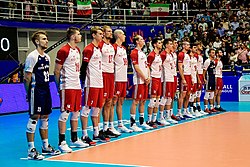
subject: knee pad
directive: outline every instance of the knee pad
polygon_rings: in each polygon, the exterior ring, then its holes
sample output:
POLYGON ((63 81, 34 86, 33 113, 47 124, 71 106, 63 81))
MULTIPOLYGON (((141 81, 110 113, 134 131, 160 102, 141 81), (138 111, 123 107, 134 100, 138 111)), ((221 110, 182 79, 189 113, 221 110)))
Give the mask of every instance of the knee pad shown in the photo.
POLYGON ((214 97, 214 92, 210 92, 210 94, 209 99, 213 99, 214 97))
POLYGON ((68 111, 64 111, 60 114, 59 119, 59 121, 64 122, 66 122, 68 120, 69 112, 68 111))
POLYGON ((156 99, 155 107, 158 108, 160 103, 160 99, 158 99, 157 101, 156 99))
POLYGON ((48 130, 48 120, 50 119, 46 118, 43 118, 45 119, 40 119, 40 124, 39 128, 42 129, 46 130, 47 128, 48 130))
POLYGON ((90 108, 85 106, 84 106, 81 111, 81 116, 85 117, 89 117, 88 116, 90 112, 90 108))
POLYGON ((210 92, 206 92, 204 98, 206 100, 208 100, 210 96, 210 92))
POLYGON ((167 98, 166 101, 166 105, 171 105, 172 101, 172 98, 167 98))
POLYGON ((160 101, 160 105, 165 106, 167 99, 163 97, 162 97, 160 101))
POLYGON ((151 98, 149 103, 148 106, 148 107, 153 108, 155 107, 156 102, 156 98, 151 98))
POLYGON ((198 97, 198 99, 201 95, 201 90, 197 91, 196 92, 196 97, 198 97))
POLYGON ((31 133, 35 133, 37 122, 37 120, 32 120, 34 119, 29 118, 27 125, 26 132, 31 133))
POLYGON ((71 117, 71 119, 69 120, 77 121, 79 117, 79 112, 78 111, 76 112, 72 112, 71 117))
POLYGON ((98 117, 99 116, 100 108, 93 107, 92 109, 91 116, 94 117, 98 117))

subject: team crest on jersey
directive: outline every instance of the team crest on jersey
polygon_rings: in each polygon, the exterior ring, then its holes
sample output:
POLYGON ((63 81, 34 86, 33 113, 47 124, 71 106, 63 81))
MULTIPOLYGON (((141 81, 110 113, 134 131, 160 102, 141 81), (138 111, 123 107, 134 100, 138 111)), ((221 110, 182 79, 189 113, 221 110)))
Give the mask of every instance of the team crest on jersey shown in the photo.
POLYGON ((118 96, 120 93, 120 91, 117 91, 118 96))
POLYGON ((92 99, 91 104, 92 105, 94 101, 92 99))
POLYGON ((70 108, 70 104, 67 104, 67 108, 70 108))
POLYGON ((37 110, 37 112, 41 112, 41 107, 38 107, 37 110))
POLYGON ((49 61, 47 57, 45 55, 45 60, 48 61, 49 61))

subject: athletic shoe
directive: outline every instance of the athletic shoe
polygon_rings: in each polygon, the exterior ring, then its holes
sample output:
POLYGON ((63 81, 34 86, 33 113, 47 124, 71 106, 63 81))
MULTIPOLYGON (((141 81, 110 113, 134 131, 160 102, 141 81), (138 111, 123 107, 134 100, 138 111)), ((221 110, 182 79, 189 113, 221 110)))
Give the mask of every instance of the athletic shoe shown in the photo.
POLYGON ((151 121, 149 123, 147 120, 146 124, 153 128, 157 128, 157 124, 155 124, 155 123, 151 121))
POLYGON ((96 141, 104 142, 105 143, 110 141, 110 138, 106 138, 103 132, 102 135, 100 132, 98 136, 94 136, 93 134, 93 140, 96 141))
POLYGON ((183 117, 187 119, 191 119, 195 118, 192 114, 188 113, 184 113, 183 116, 183 117))
POLYGON ((81 140, 85 143, 89 144, 89 146, 95 146, 96 144, 97 143, 93 141, 87 136, 83 137, 85 138, 81 137, 81 140))
POLYGON ((223 111, 221 112, 227 111, 221 107, 217 108, 217 107, 214 108, 218 111, 223 111))
POLYGON ((172 119, 177 121, 181 121, 181 119, 173 114, 171 116, 172 119))
POLYGON ((133 130, 133 132, 140 132, 144 131, 140 128, 134 123, 133 126, 130 127, 131 130, 133 130))
POLYGON ((37 148, 32 148, 32 149, 28 151, 28 159, 31 160, 43 160, 45 157, 39 153, 36 149, 37 148))
POLYGON ((203 115, 202 116, 209 114, 209 113, 206 112, 202 110, 198 112, 201 112, 199 113, 203 115))
POLYGON ((49 143, 48 148, 44 149, 46 148, 42 147, 42 155, 50 155, 55 156, 53 155, 58 155, 62 152, 59 150, 55 150, 54 147, 52 147, 49 143))
POLYGON ((206 113, 211 114, 213 113, 207 108, 205 110, 206 113))
POLYGON ((177 124, 179 122, 175 120, 170 117, 171 118, 167 118, 166 121, 172 124, 177 124))
POLYGON ((215 113, 219 112, 214 108, 210 109, 211 112, 215 113))
POLYGON ((111 137, 109 136, 105 133, 103 132, 105 131, 101 130, 100 129, 99 134, 102 135, 109 140, 110 140, 111 137))
POLYGON ((114 133, 109 129, 111 128, 109 128, 105 131, 103 131, 103 134, 107 135, 109 138, 118 138, 116 137, 121 136, 114 133))
POLYGON ((164 118, 161 118, 160 121, 160 123, 164 126, 170 125, 169 121, 168 123, 164 118))
POLYGON ((127 128, 126 126, 122 125, 123 126, 118 126, 118 132, 123 133, 129 133, 134 132, 132 130, 127 128))
POLYGON ((82 148, 87 147, 90 145, 86 143, 79 139, 76 140, 78 141, 72 142, 71 140, 70 145, 70 147, 73 148, 82 148))
POLYGON ((110 131, 111 131, 115 134, 119 136, 122 134, 113 127, 108 129, 110 129, 110 131))
POLYGON ((160 122, 157 120, 154 122, 152 122, 158 126, 166 126, 164 125, 160 122))
POLYGON ((144 123, 140 125, 141 128, 147 130, 152 130, 154 128, 150 126, 144 122, 144 123))
POLYGON ((194 112, 195 116, 196 117, 201 117, 203 115, 197 110, 194 112))
POLYGON ((58 146, 59 150, 63 153, 71 153, 72 151, 71 147, 70 149, 69 147, 66 142, 67 141, 62 141, 60 145, 58 146))
POLYGON ((191 115, 195 118, 196 117, 194 111, 190 110, 192 111, 187 111, 187 114, 191 115))
POLYGON ((182 120, 186 120, 181 113, 177 113, 176 116, 178 119, 182 120))

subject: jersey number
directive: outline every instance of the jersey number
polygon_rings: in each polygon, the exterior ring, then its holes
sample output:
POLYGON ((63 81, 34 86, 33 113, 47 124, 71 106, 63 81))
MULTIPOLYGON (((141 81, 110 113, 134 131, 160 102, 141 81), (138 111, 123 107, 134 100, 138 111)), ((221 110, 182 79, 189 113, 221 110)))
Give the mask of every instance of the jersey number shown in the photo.
POLYGON ((43 72, 44 76, 44 80, 45 82, 49 82, 49 72, 47 71, 45 71, 43 72))

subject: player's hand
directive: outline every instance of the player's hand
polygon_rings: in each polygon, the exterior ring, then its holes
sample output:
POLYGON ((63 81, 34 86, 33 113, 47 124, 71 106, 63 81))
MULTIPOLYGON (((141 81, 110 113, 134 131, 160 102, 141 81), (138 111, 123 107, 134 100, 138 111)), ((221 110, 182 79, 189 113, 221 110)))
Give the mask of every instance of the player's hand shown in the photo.
POLYGON ((182 83, 185 87, 187 84, 187 83, 185 79, 183 81, 182 79, 182 83))
POLYGON ((150 82, 150 78, 146 78, 145 80, 145 84, 148 85, 150 82))

